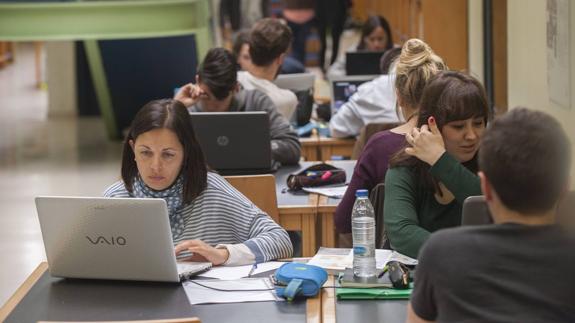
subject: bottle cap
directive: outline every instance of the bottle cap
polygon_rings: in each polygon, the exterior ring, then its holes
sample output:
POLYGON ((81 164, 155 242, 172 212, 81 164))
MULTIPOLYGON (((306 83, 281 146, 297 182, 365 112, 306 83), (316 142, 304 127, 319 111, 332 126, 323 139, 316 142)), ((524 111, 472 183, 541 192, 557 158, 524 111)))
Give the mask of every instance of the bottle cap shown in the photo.
POLYGON ((356 197, 367 197, 368 195, 368 190, 364 189, 358 189, 356 192, 356 197))

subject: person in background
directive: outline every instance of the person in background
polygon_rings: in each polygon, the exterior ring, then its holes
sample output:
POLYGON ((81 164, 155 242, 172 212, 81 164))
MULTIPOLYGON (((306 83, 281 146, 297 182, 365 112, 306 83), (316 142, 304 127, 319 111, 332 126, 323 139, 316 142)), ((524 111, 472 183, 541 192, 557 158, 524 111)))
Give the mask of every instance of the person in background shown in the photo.
POLYGON ((238 66, 238 70, 247 70, 251 62, 251 58, 249 52, 249 32, 251 31, 247 30, 241 30, 235 35, 233 45, 232 51, 236 58, 238 66))
MULTIPOLYGON (((575 276, 567 273, 575 273, 575 239, 564 225, 557 225, 558 207, 569 188, 571 158, 569 141, 559 122, 545 113, 516 108, 495 120, 484 134, 479 153, 479 175, 482 191, 495 224, 447 229, 431 235, 421 250, 414 288, 408 308, 408 322, 575 322, 575 276)), ((567 210, 568 216, 573 217, 573 210, 567 210)))
POLYGON ((341 247, 351 247, 351 213, 355 198, 356 189, 366 189, 370 191, 378 184, 384 181, 391 157, 405 145, 405 134, 411 131, 417 123, 418 104, 426 84, 432 76, 447 68, 441 58, 435 54, 427 44, 418 39, 410 39, 403 46, 400 54, 395 63, 395 74, 394 87, 397 99, 397 104, 406 123, 395 128, 377 133, 370 138, 362 152, 355 167, 350 183, 342 200, 334 213, 336 229, 340 236, 341 247))
POLYGON ((251 59, 251 63, 246 71, 242 71, 238 73, 238 80, 245 90, 251 90, 256 89, 266 94, 272 101, 281 115, 283 116, 290 121, 295 110, 298 102, 295 94, 289 90, 281 89, 272 82, 277 76, 290 45, 292 36, 290 29, 279 20, 272 18, 266 18, 257 22, 250 31, 249 42, 249 52, 251 59))
POLYGON ((352 6, 351 0, 316 0, 316 14, 317 26, 320 40, 319 65, 323 73, 325 73, 325 69, 327 41, 327 31, 329 30, 331 37, 332 50, 330 59, 328 61, 330 66, 334 63, 338 55, 341 36, 344 30, 344 26, 346 21, 348 8, 352 6))
MULTIPOLYGON (((364 24, 362 30, 359 43, 349 48, 347 51, 385 51, 394 47, 392 33, 389 24, 385 18, 381 16, 370 15, 364 24)), ((330 79, 334 77, 346 75, 345 69, 346 65, 345 53, 339 56, 335 63, 332 64, 328 70, 327 77, 330 79)))
MULTIPOLYGON (((251 64, 251 58, 249 52, 249 39, 250 29, 245 29, 239 31, 234 37, 233 47, 232 48, 233 54, 237 57, 238 67, 238 71, 245 70, 243 71, 250 69, 249 64, 251 64)), ((300 63, 291 56, 286 56, 283 62, 279 72, 281 74, 285 74, 304 73, 305 69, 304 65, 300 63)))
POLYGON ((407 148, 401 150, 392 157, 385 179, 384 224, 391 248, 410 257, 417 258, 420 249, 431 233, 443 228, 459 226, 461 222, 462 204, 467 197, 481 194, 477 169, 477 153, 482 135, 491 116, 484 88, 475 78, 458 72, 442 71, 433 77, 425 87, 420 102, 416 127, 406 134, 407 148))
POLYGON ((194 261, 208 261, 216 265, 240 265, 262 262, 280 258, 290 257, 293 251, 287 232, 283 229, 220 176, 208 171, 203 153, 192 128, 191 118, 185 106, 178 101, 170 99, 150 101, 135 116, 124 144, 121 169, 122 179, 109 187, 103 194, 107 197, 160 198, 166 200, 176 255, 194 261))
POLYGON ((386 68, 384 75, 378 77, 373 80, 360 85, 356 93, 351 96, 348 102, 342 105, 330 120, 329 124, 331 137, 338 138, 344 138, 358 135, 363 127, 369 123, 396 123, 400 121, 399 117, 396 110, 396 103, 394 82, 395 78, 395 74, 388 74, 389 67, 394 60, 398 57, 401 52, 401 48, 394 48, 387 51, 382 57, 382 61, 386 68))
POLYGON ((209 50, 198 70, 195 84, 190 83, 180 88, 174 98, 181 102, 193 112, 264 111, 268 113, 270 124, 270 131, 272 158, 274 162, 273 168, 277 168, 281 164, 297 164, 300 158, 301 148, 297 135, 286 118, 282 116, 268 96, 257 90, 240 89, 237 79, 237 66, 236 59, 233 54, 222 48, 214 48, 209 50))

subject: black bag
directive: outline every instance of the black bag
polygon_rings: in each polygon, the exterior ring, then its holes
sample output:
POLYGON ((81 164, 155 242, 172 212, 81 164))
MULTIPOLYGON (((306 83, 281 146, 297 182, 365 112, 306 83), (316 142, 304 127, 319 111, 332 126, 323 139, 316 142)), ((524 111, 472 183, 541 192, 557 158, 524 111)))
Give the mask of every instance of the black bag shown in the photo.
POLYGON ((341 169, 329 164, 321 163, 309 167, 296 174, 290 174, 287 180, 287 185, 290 190, 300 190, 304 187, 313 187, 340 184, 344 184, 346 180, 345 170, 341 169))

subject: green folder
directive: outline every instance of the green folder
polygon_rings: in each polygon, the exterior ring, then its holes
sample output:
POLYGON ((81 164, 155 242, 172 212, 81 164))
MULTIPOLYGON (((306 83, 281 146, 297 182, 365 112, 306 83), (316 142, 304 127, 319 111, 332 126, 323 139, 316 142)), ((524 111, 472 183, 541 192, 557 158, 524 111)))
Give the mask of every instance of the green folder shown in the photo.
POLYGON ((413 289, 413 284, 411 283, 409 289, 380 288, 346 288, 340 287, 339 282, 336 285, 336 295, 337 299, 342 300, 405 300, 409 299, 413 289))

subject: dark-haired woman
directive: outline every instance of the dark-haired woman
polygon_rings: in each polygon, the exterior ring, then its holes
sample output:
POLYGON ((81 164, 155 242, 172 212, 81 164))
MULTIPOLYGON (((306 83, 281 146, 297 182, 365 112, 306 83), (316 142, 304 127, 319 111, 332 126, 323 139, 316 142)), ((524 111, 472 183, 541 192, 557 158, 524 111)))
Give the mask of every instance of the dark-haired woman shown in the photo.
POLYGON ((431 79, 424 89, 420 104, 417 126, 406 134, 407 147, 392 157, 385 179, 385 191, 384 220, 386 233, 392 248, 408 256, 417 257, 420 248, 432 232, 444 228, 460 225, 463 200, 470 196, 481 194, 479 179, 477 175, 477 153, 480 141, 490 115, 484 90, 481 84, 474 78, 458 72, 439 72, 431 79))
MULTIPOLYGON (((381 16, 370 15, 364 24, 362 29, 359 43, 349 48, 347 51, 375 51, 373 52, 384 51, 394 47, 391 29, 389 24, 385 18, 381 16)), ((330 78, 346 75, 346 62, 345 53, 339 56, 335 63, 332 64, 328 70, 327 77, 330 78)))
POLYGON ((185 258, 210 261, 215 265, 238 265, 271 260, 291 256, 293 248, 286 231, 283 229, 220 176, 207 170, 204 156, 194 134, 189 114, 185 106, 176 100, 166 99, 148 102, 138 113, 133 121, 124 145, 122 161, 122 180, 109 187, 103 194, 108 197, 161 198, 167 203, 175 250, 180 259, 185 258))

